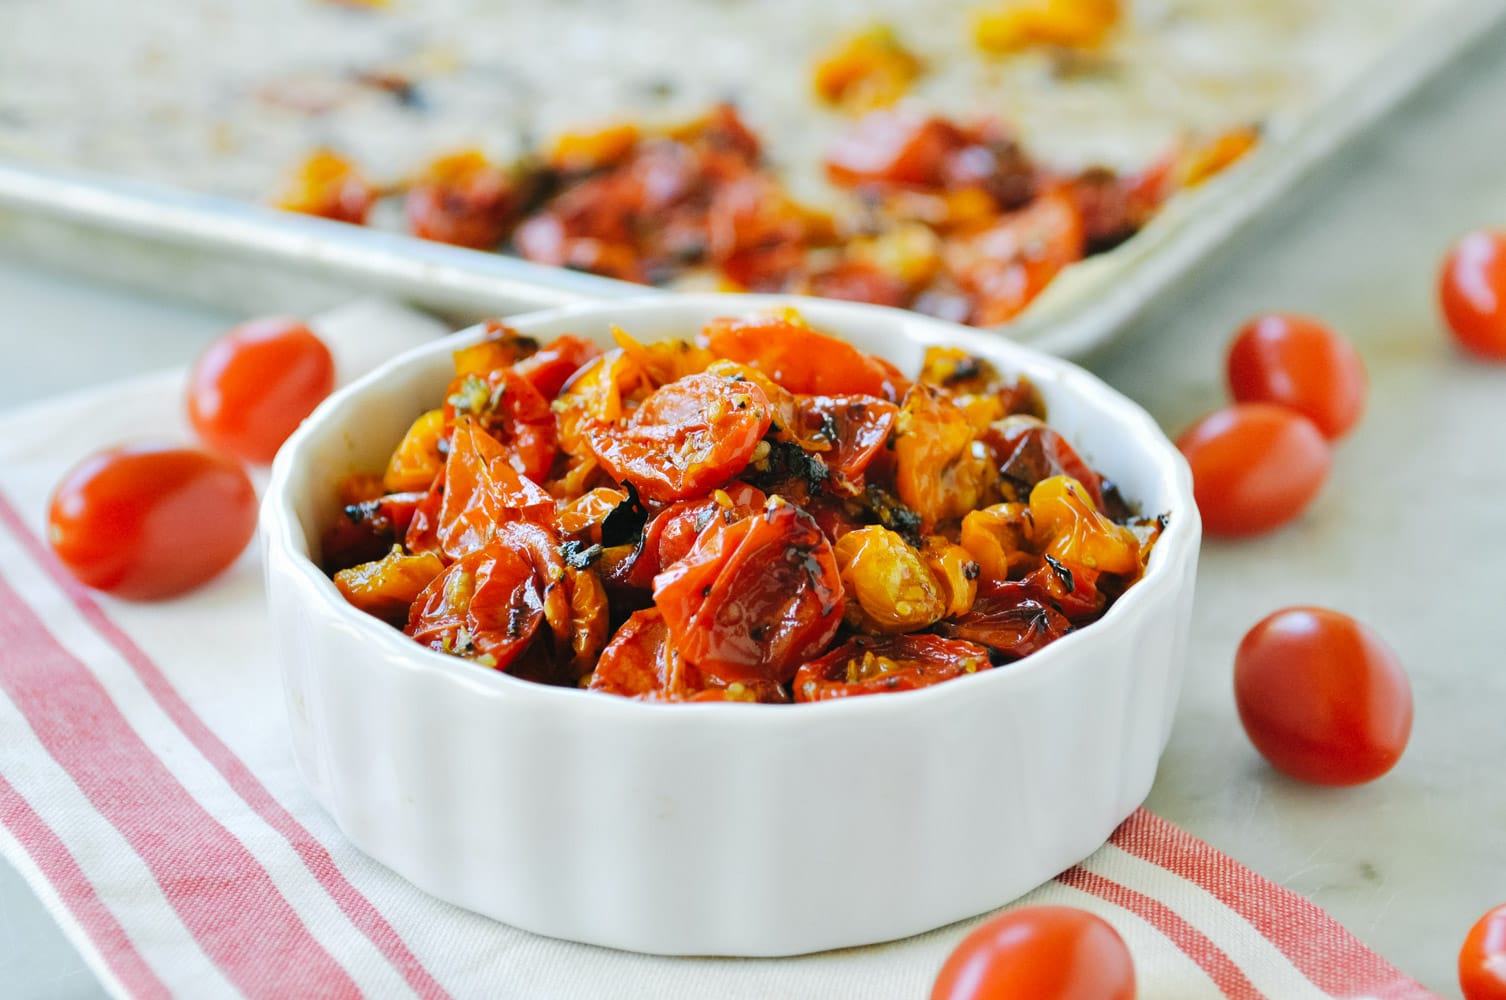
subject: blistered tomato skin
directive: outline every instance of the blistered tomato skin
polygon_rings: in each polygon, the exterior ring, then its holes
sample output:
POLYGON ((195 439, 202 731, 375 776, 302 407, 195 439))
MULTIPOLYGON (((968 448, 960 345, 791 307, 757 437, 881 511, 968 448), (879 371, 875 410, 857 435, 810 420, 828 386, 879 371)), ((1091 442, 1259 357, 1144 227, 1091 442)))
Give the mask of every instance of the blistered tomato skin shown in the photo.
POLYGON ((1240 404, 1207 415, 1175 442, 1192 469, 1195 497, 1207 534, 1235 538, 1260 534, 1282 526, 1299 516, 1319 493, 1331 465, 1331 452, 1325 437, 1309 419, 1282 407, 1260 403, 1240 404))
POLYGON ((257 503, 252 484, 240 465, 228 458, 203 451, 151 444, 113 448, 88 458, 67 474, 50 500, 47 537, 54 553, 75 578, 87 586, 130 600, 153 600, 176 596, 212 579, 235 561, 254 533, 257 503))
POLYGON ((1328 439, 1335 440, 1347 434, 1358 422, 1364 410, 1368 380, 1361 357, 1347 340, 1316 319, 1299 315, 1275 313, 1255 317, 1242 328, 1229 348, 1226 371, 1231 392, 1237 403, 1260 402, 1284 406, 1309 418, 1328 439))
POLYGON ((1445 256, 1439 278, 1439 297, 1444 316, 1455 339, 1464 349, 1480 358, 1493 361, 1506 361, 1506 231, 1477 231, 1464 236, 1445 256))
POLYGON ((1458 958, 1458 976, 1465 1000, 1506 1000, 1506 903, 1487 912, 1472 928, 1467 936, 1458 958))
POLYGON ((590 447, 603 467, 619 482, 630 482, 644 498, 665 504, 701 494, 728 481, 746 467, 771 422, 771 410, 767 397, 757 385, 709 374, 688 375, 655 391, 622 424, 602 424, 591 430, 590 447))
POLYGON ((1135 1000, 1135 969, 1128 949, 1112 925, 1087 911, 1065 906, 1032 906, 1006 912, 984 923, 965 938, 944 964, 933 986, 930 1000, 1135 1000))
POLYGON ((197 361, 190 374, 187 404, 190 421, 201 439, 212 448, 251 462, 268 463, 304 418, 334 389, 335 363, 329 349, 308 327, 296 319, 274 317, 249 321, 231 329, 211 345, 197 361))
POLYGON ((1345 786, 1372 781, 1389 771, 1401 757, 1412 729, 1413 703, 1408 677, 1394 654, 1373 631, 1345 614, 1322 608, 1296 607, 1278 611, 1257 624, 1243 639, 1235 656, 1234 683, 1237 708, 1245 729, 1255 747, 1275 768, 1297 779, 1320 785, 1345 786))

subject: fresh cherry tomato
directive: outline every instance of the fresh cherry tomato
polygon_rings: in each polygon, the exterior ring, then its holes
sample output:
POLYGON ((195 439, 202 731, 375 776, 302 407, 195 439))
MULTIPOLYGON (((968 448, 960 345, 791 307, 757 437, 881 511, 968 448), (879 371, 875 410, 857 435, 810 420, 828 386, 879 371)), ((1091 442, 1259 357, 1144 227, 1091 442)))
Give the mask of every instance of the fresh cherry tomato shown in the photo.
POLYGON ((1238 403, 1269 403, 1287 407, 1309 418, 1328 439, 1342 438, 1358 421, 1364 408, 1367 385, 1366 371, 1357 350, 1344 338, 1318 320, 1298 315, 1274 313, 1255 317, 1242 328, 1231 345, 1227 359, 1227 374, 1232 395, 1238 403))
POLYGON ((770 424, 773 415, 765 393, 755 384, 709 374, 689 375, 654 391, 623 424, 601 424, 590 432, 590 446, 603 467, 620 482, 630 482, 645 499, 661 503, 697 496, 722 484, 743 470, 770 424))
POLYGON ((257 501, 251 482, 239 464, 228 458, 197 450, 154 444, 139 444, 108 449, 85 460, 66 475, 50 501, 47 539, 62 564, 83 584, 131 600, 149 600, 175 596, 209 580, 231 564, 248 543, 255 529, 257 501))
POLYGON ((1472 928, 1466 938, 1458 958, 1458 975, 1465 1000, 1506 1000, 1506 903, 1487 912, 1472 928))
POLYGON ((1207 533, 1232 537, 1263 533, 1293 520, 1309 505, 1324 483, 1332 460, 1328 443, 1313 422, 1292 411, 1269 404, 1238 404, 1208 415, 1183 434, 1176 442, 1192 468, 1195 497, 1207 533))
POLYGON ((268 463, 297 426, 334 388, 335 365, 328 347, 297 319, 278 317, 252 320, 235 327, 212 344, 196 362, 189 376, 188 413, 195 431, 211 447, 252 462, 268 463))
POLYGON ((1032 906, 1006 912, 984 923, 962 941, 943 966, 931 992, 931 1000, 1132 1000, 1136 994, 1134 964, 1125 943, 1110 924, 1087 911, 1065 906, 1032 906))
POLYGON ((1242 723, 1256 749, 1277 769, 1300 780, 1327 785, 1350 785, 1368 782, 1388 772, 1399 759, 1409 738, 1413 715, 1413 700, 1407 676, 1394 654, 1373 631, 1346 615, 1322 608, 1294 607, 1273 613, 1247 632, 1235 655, 1234 682, 1236 701, 1242 723))
POLYGON ((1439 279, 1439 294, 1444 315, 1453 334, 1462 347, 1480 357, 1498 361, 1506 361, 1506 231, 1477 231, 1464 236, 1445 256, 1439 279))

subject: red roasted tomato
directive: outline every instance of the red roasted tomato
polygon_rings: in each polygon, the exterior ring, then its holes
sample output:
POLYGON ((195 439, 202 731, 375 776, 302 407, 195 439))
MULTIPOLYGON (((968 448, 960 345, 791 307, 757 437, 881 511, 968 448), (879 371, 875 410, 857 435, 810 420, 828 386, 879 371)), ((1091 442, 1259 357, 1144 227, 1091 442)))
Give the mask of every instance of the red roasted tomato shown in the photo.
POLYGON ((802 665, 795 674, 793 685, 795 701, 811 701, 920 688, 991 667, 988 650, 971 642, 922 634, 879 637, 855 637, 818 659, 802 665))
POLYGON ((729 524, 713 519, 688 554, 654 580, 654 600, 676 642, 677 651, 722 681, 788 682, 801 664, 829 644, 842 620, 845 601, 832 547, 810 514, 776 496, 758 513, 729 524))

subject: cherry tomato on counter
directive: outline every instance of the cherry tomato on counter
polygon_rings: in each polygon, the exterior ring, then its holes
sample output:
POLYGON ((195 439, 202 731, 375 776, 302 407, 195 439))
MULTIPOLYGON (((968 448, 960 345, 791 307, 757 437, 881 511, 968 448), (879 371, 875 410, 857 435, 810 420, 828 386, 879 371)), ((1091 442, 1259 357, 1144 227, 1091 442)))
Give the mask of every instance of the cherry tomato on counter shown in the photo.
POLYGON ((1506 1000, 1506 904, 1502 904, 1487 912, 1472 928, 1466 938, 1458 958, 1458 975, 1465 1000, 1506 1000))
POLYGON ((1309 418, 1330 441, 1343 436, 1356 425, 1364 409, 1367 381, 1364 364, 1351 343, 1316 319, 1292 314, 1272 313, 1255 317, 1242 328, 1230 346, 1227 361, 1228 382, 1234 399, 1241 403, 1271 403, 1291 409, 1309 418))
POLYGON ((1444 316, 1455 338, 1462 347, 1481 358, 1506 362, 1506 231, 1477 231, 1464 236, 1449 252, 1443 262, 1439 278, 1439 295, 1444 316))
POLYGON ((1066 906, 1033 906, 1006 912, 984 923, 965 938, 944 964, 932 989, 932 1000, 1134 1000, 1136 989, 1133 962, 1125 943, 1109 923, 1086 911, 1066 906))
POLYGON ((1278 527, 1296 518, 1316 496, 1327 476, 1331 461, 1330 447, 1317 427, 1308 419, 1289 410, 1268 404, 1254 403, 1234 405, 1204 417, 1176 441, 1190 465, 1194 480, 1194 495, 1207 533, 1230 537, 1258 534, 1278 527))
POLYGON ((268 463, 297 426, 334 388, 334 361, 328 348, 300 320, 277 317, 252 320, 234 327, 213 343, 196 362, 189 376, 188 413, 194 429, 209 446, 251 462, 268 463))
POLYGON ((1401 757, 1410 736, 1414 704, 1407 675, 1392 651, 1372 630, 1345 614, 1321 608, 1293 607, 1273 613, 1247 632, 1235 655, 1234 682, 1236 702, 1242 723, 1256 749, 1278 770, 1309 783, 1340 786, 1364 783, 1387 773, 1401 757))
POLYGON ((47 538, 58 559, 83 584, 127 599, 148 600, 175 596, 213 578, 233 562, 254 534, 257 503, 252 484, 243 469, 231 459, 197 450, 154 444, 140 444, 109 449, 85 460, 66 475, 50 501, 47 538))

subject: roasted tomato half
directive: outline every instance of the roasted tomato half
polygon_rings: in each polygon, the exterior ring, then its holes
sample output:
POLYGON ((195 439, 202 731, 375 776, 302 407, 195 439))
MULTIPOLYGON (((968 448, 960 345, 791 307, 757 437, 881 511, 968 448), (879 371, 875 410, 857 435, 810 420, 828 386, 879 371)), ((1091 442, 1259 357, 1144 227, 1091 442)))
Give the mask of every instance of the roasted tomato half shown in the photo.
POLYGON ((674 638, 677 650, 703 670, 725 682, 786 682, 802 663, 819 652, 834 637, 843 615, 845 599, 832 547, 810 514, 778 497, 771 498, 761 512, 730 524, 715 518, 700 535, 688 555, 654 579, 654 600, 674 638))
POLYGON ((793 688, 795 701, 815 701, 843 697, 916 689, 989 668, 991 663, 987 649, 973 642, 925 634, 907 634, 879 638, 855 637, 818 659, 802 665, 794 677, 793 688))
POLYGON ((685 376, 653 392, 629 417, 620 422, 596 424, 589 433, 589 445, 602 466, 618 481, 631 483, 646 500, 663 503, 696 496, 725 483, 744 469, 771 422, 770 406, 762 390, 748 382, 707 374, 685 376))

